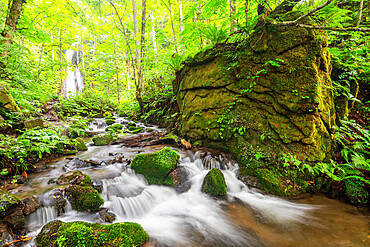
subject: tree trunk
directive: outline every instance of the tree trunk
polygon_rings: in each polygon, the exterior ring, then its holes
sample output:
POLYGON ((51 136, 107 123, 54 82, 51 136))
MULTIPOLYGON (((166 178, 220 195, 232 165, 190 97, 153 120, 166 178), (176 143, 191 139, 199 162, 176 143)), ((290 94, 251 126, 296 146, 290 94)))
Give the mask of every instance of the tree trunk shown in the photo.
POLYGON ((182 0, 178 0, 179 10, 179 17, 180 33, 180 46, 181 54, 183 55, 185 51, 184 49, 184 45, 182 43, 182 34, 184 30, 183 23, 183 13, 182 0))
POLYGON ((155 64, 157 67, 158 61, 158 54, 156 41, 155 26, 155 22, 153 14, 153 11, 151 11, 150 18, 151 18, 152 30, 152 37, 153 49, 155 53, 155 64))
POLYGON ((141 44, 140 57, 138 63, 138 70, 139 68, 138 75, 138 84, 136 90, 136 97, 138 101, 140 108, 143 109, 144 107, 144 103, 142 97, 142 92, 144 81, 143 65, 143 61, 145 54, 145 34, 146 14, 146 0, 142 0, 142 17, 141 36, 141 44))
POLYGON ((115 66, 116 72, 116 78, 117 94, 117 102, 119 106, 120 96, 119 79, 119 73, 117 59, 116 45, 114 32, 114 28, 111 29, 113 29, 112 32, 113 36, 112 34, 114 53, 115 66))
POLYGON ((362 11, 364 3, 364 0, 361 0, 360 2, 359 11, 358 18, 357 22, 355 26, 358 27, 360 25, 362 17, 362 11))
POLYGON ((63 75, 62 64, 63 60, 62 53, 63 55, 62 50, 62 41, 61 30, 59 27, 59 56, 60 62, 59 60, 60 64, 60 87, 59 94, 57 95, 64 94, 65 94, 64 90, 63 79, 63 75))
POLYGON ((237 22, 236 17, 236 0, 230 0, 230 16, 231 20, 230 22, 231 26, 231 30, 232 32, 236 32, 237 30, 236 26, 237 22))
MULTIPOLYGON (((139 33, 138 29, 137 12, 137 5, 136 0, 132 0, 133 12, 134 31, 134 38, 135 42, 136 60, 138 60, 140 56, 139 51, 139 46, 140 44, 138 38, 138 33, 139 33)), ((138 71, 138 68, 137 69, 138 71)))
POLYGON ((245 16, 246 23, 246 27, 248 27, 248 21, 249 7, 249 1, 247 0, 245 2, 245 10, 246 18, 245 16))
POLYGON ((169 3, 169 7, 168 10, 169 8, 170 18, 171 24, 173 35, 175 50, 176 53, 178 53, 177 45, 176 34, 174 27, 173 18, 172 10, 171 5, 171 0, 169 0, 168 3, 169 3))
POLYGON ((41 72, 41 68, 40 70, 41 64, 43 53, 44 48, 44 44, 43 42, 40 50, 40 54, 38 66, 38 71, 37 75, 36 84, 38 83, 41 72))
POLYGON ((13 0, 11 6, 10 5, 10 0, 8 8, 9 8, 8 14, 6 18, 4 29, 1 34, 5 39, 2 41, 5 46, 5 50, 4 51, 1 55, 3 59, 3 61, 6 61, 9 55, 9 47, 12 43, 13 42, 14 32, 16 31, 16 27, 19 19, 21 15, 23 0, 13 0))

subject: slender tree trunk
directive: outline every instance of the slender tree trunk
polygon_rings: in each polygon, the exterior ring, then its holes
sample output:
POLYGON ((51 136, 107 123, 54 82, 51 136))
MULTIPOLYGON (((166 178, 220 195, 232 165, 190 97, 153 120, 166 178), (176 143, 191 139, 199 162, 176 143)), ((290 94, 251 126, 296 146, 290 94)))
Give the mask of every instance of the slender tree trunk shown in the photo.
POLYGON ((176 33, 174 27, 173 17, 171 4, 171 0, 169 0, 168 3, 169 3, 169 7, 168 10, 169 8, 170 18, 171 24, 173 35, 175 50, 176 53, 178 53, 177 42, 176 37, 176 33))
POLYGON ((245 10, 246 18, 245 16, 246 20, 245 18, 246 22, 246 26, 248 27, 248 23, 249 19, 248 21, 249 9, 249 1, 247 0, 245 2, 245 10))
POLYGON ((180 46, 181 54, 185 54, 183 53, 185 52, 183 47, 185 46, 182 43, 182 34, 184 30, 183 23, 183 13, 182 0, 178 0, 179 10, 179 16, 180 32, 180 46))
POLYGON ((63 63, 62 42, 61 30, 59 27, 59 51, 60 67, 60 89, 59 94, 65 94, 64 89, 63 76, 62 61, 63 63))
POLYGON ((230 13, 231 23, 230 21, 231 26, 231 30, 232 32, 236 32, 237 31, 236 26, 237 22, 236 17, 236 0, 230 0, 230 13))
POLYGON ((117 94, 117 103, 119 104, 120 99, 120 95, 119 80, 119 73, 117 59, 116 45, 114 32, 114 28, 113 27, 112 34, 113 34, 112 37, 113 38, 114 58, 116 73, 116 78, 117 94))
POLYGON ((21 15, 23 0, 13 0, 11 6, 9 0, 9 7, 8 5, 9 10, 6 19, 4 28, 1 34, 5 39, 2 42, 6 47, 4 51, 1 55, 3 59, 3 61, 6 61, 9 55, 10 44, 11 45, 12 44, 14 36, 14 32, 16 31, 16 27, 19 19, 21 15))
MULTIPOLYGON (((136 56, 136 60, 138 60, 140 56, 139 51, 139 45, 140 45, 138 37, 138 33, 139 33, 138 29, 137 12, 137 7, 136 0, 132 0, 133 12, 134 31, 135 44, 136 56)), ((138 71, 138 68, 137 69, 138 71)))
POLYGON ((151 11, 150 15, 152 27, 151 32, 152 30, 152 37, 153 49, 155 53, 155 64, 157 67, 158 61, 158 56, 156 40, 155 25, 155 20, 153 15, 153 11, 151 11))
POLYGON ((41 67, 41 63, 43 54, 44 47, 44 43, 43 42, 40 50, 40 54, 38 66, 38 70, 37 75, 36 84, 38 83, 41 72, 41 68, 39 67, 41 67))
POLYGON ((364 3, 364 0, 361 0, 360 2, 359 11, 358 18, 357 22, 355 26, 358 27, 360 25, 362 17, 362 11, 364 3))
POLYGON ((136 97, 140 106, 141 109, 145 108, 144 107, 144 103, 142 97, 142 91, 144 83, 143 62, 145 54, 145 34, 146 14, 146 0, 142 0, 142 17, 141 36, 141 46, 140 57, 138 63, 138 69, 139 67, 138 76, 138 84, 136 90, 136 97))
POLYGON ((126 89, 129 90, 131 89, 130 85, 131 75, 130 64, 129 53, 127 50, 127 58, 128 56, 127 63, 127 85, 126 89))

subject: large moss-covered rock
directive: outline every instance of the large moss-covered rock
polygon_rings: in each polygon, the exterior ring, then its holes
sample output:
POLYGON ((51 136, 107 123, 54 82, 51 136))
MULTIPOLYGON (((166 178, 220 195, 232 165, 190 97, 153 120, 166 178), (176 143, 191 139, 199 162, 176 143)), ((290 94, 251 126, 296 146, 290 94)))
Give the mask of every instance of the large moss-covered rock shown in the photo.
POLYGON ((123 125, 121 124, 116 124, 109 126, 105 128, 105 131, 119 132, 123 129, 123 125))
POLYGON ((345 195, 348 200, 353 204, 358 205, 367 205, 369 202, 369 193, 361 183, 360 181, 360 183, 350 179, 349 179, 345 181, 345 195))
POLYGON ((113 140, 113 136, 110 134, 102 134, 94 136, 92 140, 93 140, 94 144, 94 145, 99 146, 109 145, 113 140))
POLYGON ((71 171, 64 174, 59 177, 56 181, 56 183, 61 185, 70 184, 72 183, 76 185, 85 186, 90 186, 92 185, 92 181, 91 177, 85 174, 78 170, 76 171, 71 171))
POLYGON ((90 223, 78 221, 66 223, 58 220, 51 222, 44 226, 40 233, 37 235, 36 240, 37 246, 42 247, 57 247, 55 246, 72 247, 78 246, 82 243, 86 246, 107 246, 105 245, 114 246, 126 247, 141 246, 148 242, 149 236, 139 224, 130 222, 110 224, 106 225, 95 223, 90 223))
POLYGON ((148 154, 140 154, 134 157, 131 163, 131 167, 135 172, 143 175, 147 180, 149 184, 156 184, 163 185, 161 184, 174 185, 170 181, 166 181, 166 179, 170 173, 174 170, 178 163, 180 155, 176 152, 167 147, 159 151, 154 153, 148 154))
POLYGON ((16 196, 12 194, 2 190, 0 190, 0 217, 4 217, 6 215, 12 210, 13 210, 18 207, 20 203, 20 199, 16 196))
POLYGON ((227 194, 226 187, 225 179, 223 174, 220 170, 216 168, 212 168, 207 174, 204 179, 202 186, 202 192, 212 196, 224 196, 227 194))
POLYGON ((69 199, 74 210, 90 212, 95 212, 99 211, 100 207, 104 202, 97 190, 94 189, 90 187, 75 185, 73 185, 66 188, 66 192, 69 199))
MULTIPOLYGON (((205 145, 230 151, 243 167, 254 163, 253 169, 260 167, 276 166, 284 153, 289 153, 306 162, 318 162, 330 159, 333 153, 332 130, 336 118, 333 100, 333 89, 330 77, 331 69, 326 34, 321 31, 296 27, 288 27, 272 25, 267 20, 266 24, 256 29, 249 39, 236 45, 221 46, 205 51, 186 61, 184 68, 179 71, 174 85, 181 114, 182 127, 181 134, 205 145)), ((302 13, 291 12, 278 17, 284 20, 293 20, 302 13)), ((276 18, 272 12, 270 18, 276 18)), ((311 22, 306 18, 305 23, 311 22)))
POLYGON ((25 129, 42 128, 44 127, 44 120, 41 118, 36 118, 34 119, 26 120, 24 123, 24 127, 25 129))

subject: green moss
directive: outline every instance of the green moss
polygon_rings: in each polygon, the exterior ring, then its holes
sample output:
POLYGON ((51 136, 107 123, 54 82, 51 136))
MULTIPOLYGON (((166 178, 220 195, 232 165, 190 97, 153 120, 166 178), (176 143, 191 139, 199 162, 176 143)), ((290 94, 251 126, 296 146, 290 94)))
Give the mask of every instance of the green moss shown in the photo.
POLYGON ((76 139, 77 144, 75 146, 78 151, 87 151, 88 149, 85 142, 84 141, 84 140, 80 137, 76 139))
POLYGON ((105 131, 110 132, 108 131, 116 132, 114 133, 119 132, 123 129, 123 125, 121 124, 116 124, 109 126, 106 128, 105 127, 105 131))
POLYGON ((94 145, 99 146, 109 145, 113 140, 113 135, 111 134, 102 134, 94 136, 92 140, 93 140, 94 144, 94 145))
POLYGON ((18 206, 20 202, 20 199, 16 196, 12 194, 2 190, 0 190, 0 216, 5 216, 6 214, 9 210, 18 206))
POLYGON ((139 132, 143 130, 143 127, 138 127, 134 129, 131 129, 133 134, 139 133, 139 132))
POLYGON ((130 122, 127 124, 127 128, 131 131, 135 130, 137 128, 136 123, 132 122, 130 122))
POLYGON ((90 223, 78 221, 74 222, 64 223, 60 221, 56 221, 46 224, 36 238, 36 242, 39 247, 48 247, 61 246, 65 247, 86 246, 107 246, 109 245, 123 247, 128 247, 141 246, 147 242, 149 238, 148 234, 144 230, 139 224, 130 222, 110 224, 106 225, 95 223, 90 223))
POLYGON ((212 168, 207 174, 204 179, 202 186, 202 192, 212 196, 224 196, 227 194, 226 187, 225 179, 223 174, 220 170, 216 168, 212 168))
POLYGON ((75 150, 71 150, 65 149, 67 150, 63 150, 63 154, 66 155, 73 155, 77 153, 79 151, 75 150))
POLYGON ((167 147, 166 147, 161 150, 157 152, 149 154, 139 154, 132 160, 131 167, 135 172, 143 175, 147 180, 149 184, 158 184, 160 185, 164 184, 165 179, 169 175, 172 170, 174 170, 178 163, 180 155, 176 152, 167 147))
POLYGON ((100 207, 104 202, 104 201, 99 194, 97 190, 93 189, 93 188, 76 185, 68 186, 66 191, 69 198, 71 202, 73 210, 74 209, 80 211, 94 212, 99 211, 100 207))
POLYGON ((116 119, 114 118, 110 118, 106 119, 106 124, 109 125, 110 125, 114 124, 116 119))
POLYGON ((361 183, 349 179, 345 181, 345 195, 348 200, 353 204, 358 205, 364 205, 368 204, 369 200, 369 193, 361 183))
POLYGON ((76 171, 74 171, 68 172, 62 175, 57 179, 56 183, 59 184, 63 185, 64 184, 69 184, 73 182, 74 182, 75 185, 86 186, 91 186, 92 181, 91 177, 85 174, 78 170, 76 171))
POLYGON ((37 236, 36 239, 36 243, 38 247, 50 247, 59 246, 55 243, 56 241, 58 236, 57 235, 59 229, 62 224, 64 224, 62 221, 58 220, 50 222, 43 227, 41 231, 37 236))

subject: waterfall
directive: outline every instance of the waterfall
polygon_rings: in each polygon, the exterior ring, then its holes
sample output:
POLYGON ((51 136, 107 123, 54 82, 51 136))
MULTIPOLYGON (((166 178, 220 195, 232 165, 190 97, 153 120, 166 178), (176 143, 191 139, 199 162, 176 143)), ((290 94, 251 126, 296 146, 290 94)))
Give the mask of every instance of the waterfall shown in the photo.
POLYGON ((81 73, 78 67, 78 65, 80 61, 79 56, 79 52, 77 52, 71 49, 70 49, 65 52, 66 58, 67 60, 71 62, 73 66, 72 67, 68 67, 67 72, 67 78, 65 79, 64 86, 64 92, 66 97, 73 94, 78 93, 82 93, 84 87, 83 80, 81 73))

